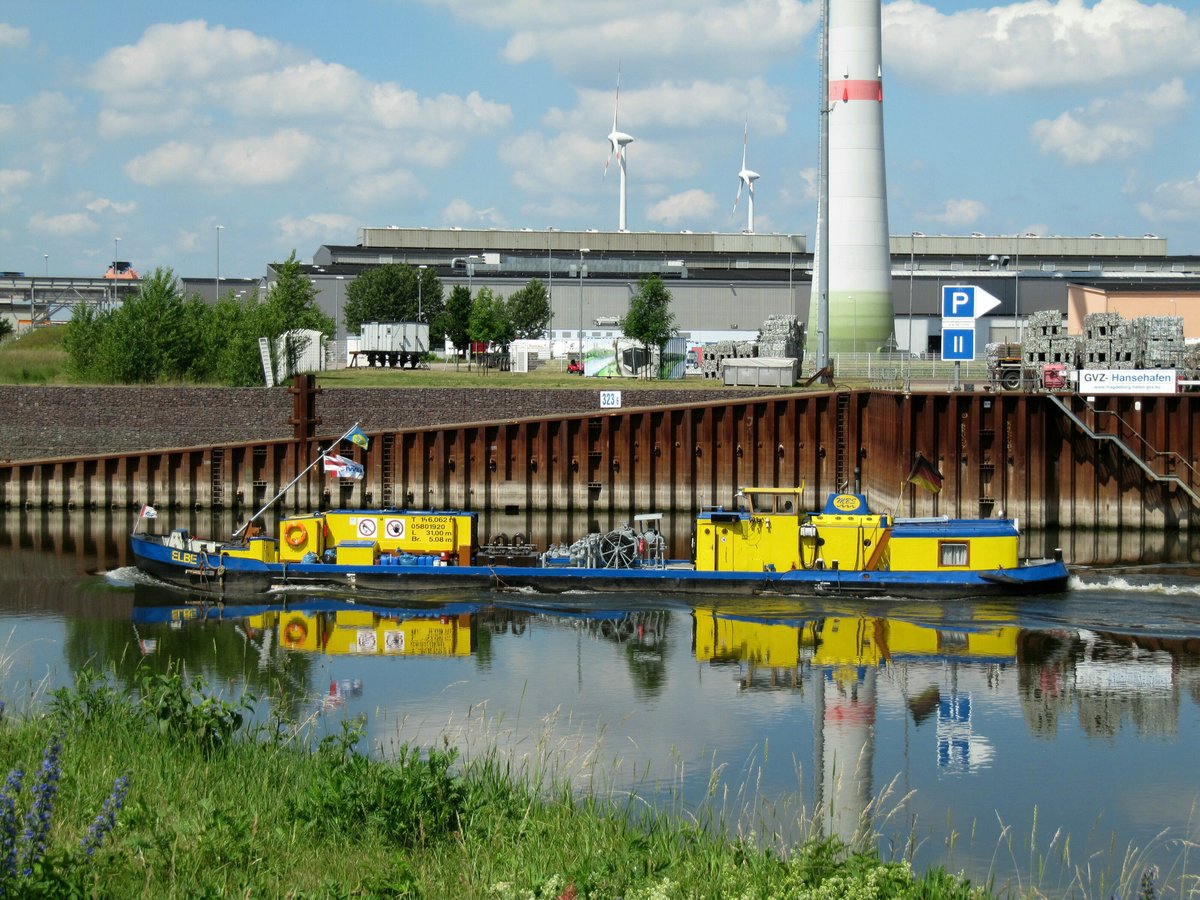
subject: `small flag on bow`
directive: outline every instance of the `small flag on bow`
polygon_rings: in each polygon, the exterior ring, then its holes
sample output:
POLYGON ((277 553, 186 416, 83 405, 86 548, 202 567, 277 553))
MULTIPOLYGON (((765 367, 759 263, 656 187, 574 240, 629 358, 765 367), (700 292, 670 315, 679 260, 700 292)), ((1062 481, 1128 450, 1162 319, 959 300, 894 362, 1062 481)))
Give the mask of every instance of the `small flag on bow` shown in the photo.
POLYGON ((146 519, 153 519, 157 517, 157 513, 156 509, 148 505, 143 505, 139 512, 139 517, 146 519))
POLYGON ((926 459, 919 452, 906 482, 919 486, 935 494, 939 493, 942 488, 943 476, 933 463, 926 459))
POLYGON ((369 448, 369 438, 357 425, 348 433, 348 438, 356 445, 364 449, 369 448))
POLYGON ((340 478, 347 478, 362 479, 364 475, 364 470, 362 465, 352 460, 338 455, 326 454, 324 458, 324 470, 334 476, 340 478))

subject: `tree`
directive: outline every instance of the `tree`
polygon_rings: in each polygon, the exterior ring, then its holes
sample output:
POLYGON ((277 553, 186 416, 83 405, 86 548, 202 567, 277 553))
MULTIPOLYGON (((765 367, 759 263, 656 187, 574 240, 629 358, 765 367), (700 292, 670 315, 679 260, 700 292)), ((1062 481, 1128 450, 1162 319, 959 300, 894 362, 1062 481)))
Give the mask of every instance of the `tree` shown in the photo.
POLYGON ((525 286, 509 296, 507 305, 509 317, 512 323, 515 337, 519 339, 538 339, 544 337, 551 315, 551 309, 547 290, 540 280, 534 278, 525 286))
POLYGON ((461 354, 469 349, 470 335, 470 322, 472 299, 469 288, 458 284, 452 290, 443 314, 443 333, 453 344, 457 353, 461 354))
POLYGON ((345 290, 344 320, 349 332, 356 332, 363 322, 377 321, 398 322, 429 322, 431 344, 444 340, 446 329, 444 317, 443 288, 434 270, 430 268, 421 269, 405 264, 386 264, 368 270, 351 281, 345 290))
MULTIPOLYGON (((639 290, 631 299, 628 313, 625 317, 623 327, 625 336, 637 341, 647 348, 657 348, 660 359, 668 341, 677 334, 674 316, 670 311, 671 295, 659 275, 652 275, 640 280, 639 290)), ((647 368, 648 373, 654 370, 647 368)))
POLYGON ((0 318, 0 339, 1 339, 13 332, 13 327, 11 321, 6 318, 0 318))
POLYGON ((506 301, 485 287, 480 290, 472 302, 469 323, 469 336, 472 341, 489 344, 496 344, 505 350, 513 340, 515 334, 506 301))

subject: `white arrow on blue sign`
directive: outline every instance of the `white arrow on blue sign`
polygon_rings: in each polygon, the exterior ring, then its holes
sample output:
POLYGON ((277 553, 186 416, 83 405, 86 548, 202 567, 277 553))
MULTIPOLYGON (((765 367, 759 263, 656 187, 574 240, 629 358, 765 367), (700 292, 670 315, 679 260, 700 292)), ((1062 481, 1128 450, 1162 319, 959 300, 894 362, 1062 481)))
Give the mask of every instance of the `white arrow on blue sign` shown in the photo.
POLYGON ((942 288, 943 318, 950 319, 974 319, 981 316, 1000 305, 1001 301, 980 287, 971 285, 947 285, 942 288))

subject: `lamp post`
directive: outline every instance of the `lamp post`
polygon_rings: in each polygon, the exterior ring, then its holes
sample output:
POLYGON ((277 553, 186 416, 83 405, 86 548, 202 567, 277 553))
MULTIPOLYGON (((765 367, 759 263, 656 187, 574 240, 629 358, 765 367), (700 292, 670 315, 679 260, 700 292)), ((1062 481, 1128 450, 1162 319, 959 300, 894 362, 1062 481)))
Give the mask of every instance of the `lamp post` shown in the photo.
POLYGON ((340 309, 339 305, 340 297, 340 283, 344 278, 344 276, 335 276, 335 330, 334 339, 336 343, 340 338, 340 309))
POLYGON ((553 359, 554 340, 553 323, 553 301, 552 297, 553 281, 552 246, 552 240, 553 226, 547 227, 548 241, 548 277, 547 300, 550 313, 548 330, 550 345, 550 358, 553 359))
POLYGON ((216 270, 215 293, 215 300, 219 300, 220 274, 220 234, 223 226, 219 224, 215 225, 216 235, 216 270))
POLYGON ((908 322, 908 337, 906 351, 908 358, 907 370, 908 374, 905 385, 907 390, 911 381, 911 365, 913 341, 913 304, 915 260, 915 244, 916 232, 911 232, 910 237, 910 280, 908 322))
POLYGON ((117 296, 117 265, 119 253, 118 249, 118 245, 121 240, 121 237, 114 237, 114 250, 112 270, 113 275, 112 296, 112 303, 115 307, 117 296))
POLYGON ((591 251, 587 248, 580 247, 579 252, 580 256, 579 271, 578 275, 579 279, 579 324, 578 349, 580 366, 583 367, 583 289, 584 267, 583 256, 591 251))
POLYGON ((45 270, 45 274, 48 279, 48 254, 43 254, 44 258, 45 270))
POLYGON ((423 272, 427 269, 427 265, 418 265, 418 312, 417 321, 419 322, 423 321, 422 290, 423 272))

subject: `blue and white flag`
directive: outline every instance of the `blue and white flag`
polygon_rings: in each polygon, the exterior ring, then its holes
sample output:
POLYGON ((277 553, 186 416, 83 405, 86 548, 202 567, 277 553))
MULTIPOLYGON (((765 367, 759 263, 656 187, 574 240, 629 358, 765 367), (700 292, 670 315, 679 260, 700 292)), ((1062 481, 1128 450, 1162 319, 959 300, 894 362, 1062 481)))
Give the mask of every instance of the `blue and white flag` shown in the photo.
POLYGON ((347 478, 362 479, 365 473, 362 465, 352 460, 338 455, 326 454, 324 458, 324 470, 334 476, 340 478, 347 478))
POLYGON ((355 445, 367 449, 369 445, 369 437, 356 425, 347 436, 355 445))

